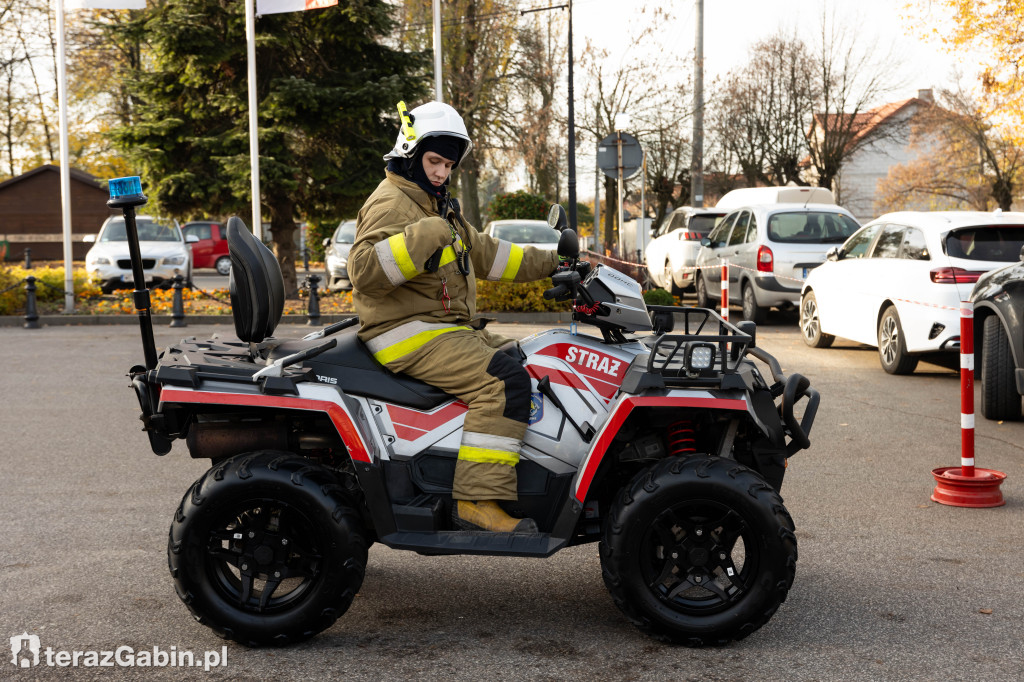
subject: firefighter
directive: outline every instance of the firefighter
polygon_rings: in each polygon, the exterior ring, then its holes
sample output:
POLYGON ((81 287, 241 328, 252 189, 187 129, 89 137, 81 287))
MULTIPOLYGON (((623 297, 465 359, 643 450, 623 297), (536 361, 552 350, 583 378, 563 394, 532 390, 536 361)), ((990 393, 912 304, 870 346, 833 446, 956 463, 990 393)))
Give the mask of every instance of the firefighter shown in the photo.
POLYGON ((453 483, 453 520, 459 528, 500 532, 537 532, 534 520, 513 518, 499 502, 517 500, 516 466, 529 415, 530 379, 521 362, 523 357, 516 341, 490 333, 475 321, 476 280, 527 282, 548 277, 560 266, 556 252, 518 245, 481 234, 462 217, 458 204, 447 189, 452 173, 473 148, 462 117, 448 104, 433 101, 409 111, 400 103, 401 126, 395 146, 383 159, 388 162, 385 177, 357 214, 357 236, 348 258, 354 305, 360 320, 359 337, 382 365, 430 384, 464 401, 468 405, 453 483))

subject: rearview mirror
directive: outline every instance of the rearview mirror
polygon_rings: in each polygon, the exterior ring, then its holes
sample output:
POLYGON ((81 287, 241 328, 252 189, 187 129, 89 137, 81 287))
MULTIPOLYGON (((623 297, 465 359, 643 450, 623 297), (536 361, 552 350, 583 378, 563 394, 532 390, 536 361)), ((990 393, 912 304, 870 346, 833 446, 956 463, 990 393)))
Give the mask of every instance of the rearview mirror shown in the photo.
POLYGON ((570 229, 563 229, 560 235, 557 248, 558 255, 565 258, 576 259, 579 257, 579 241, 576 232, 570 229))
POLYGON ((828 250, 826 256, 826 260, 831 261, 838 261, 840 258, 840 247, 833 247, 828 250))
POLYGON ((332 238, 328 237, 323 239, 322 244, 324 247, 328 247, 331 243, 331 239, 332 238))
POLYGON ((88 243, 95 243, 96 241, 96 235, 94 234, 88 234, 83 237, 83 242, 88 243))
POLYGON ((706 236, 701 238, 700 243, 701 245, 705 247, 709 247, 711 245, 711 241, 709 237, 706 236))
POLYGON ((558 204, 553 204, 549 211, 547 222, 550 227, 560 232, 564 231, 568 227, 566 213, 563 207, 558 204))
POLYGON ((194 234, 189 234, 185 236, 185 243, 198 243, 200 240, 198 236, 194 234))

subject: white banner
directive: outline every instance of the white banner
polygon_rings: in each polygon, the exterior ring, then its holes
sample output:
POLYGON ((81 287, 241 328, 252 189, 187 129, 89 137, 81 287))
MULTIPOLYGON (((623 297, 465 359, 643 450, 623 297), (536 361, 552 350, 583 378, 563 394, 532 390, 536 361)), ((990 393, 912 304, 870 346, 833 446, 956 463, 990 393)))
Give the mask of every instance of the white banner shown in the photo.
POLYGON ((146 0, 65 0, 64 6, 66 10, 87 9, 146 9, 146 0))
POLYGON ((257 0, 256 5, 256 16, 271 14, 301 11, 330 7, 338 5, 338 0, 257 0))

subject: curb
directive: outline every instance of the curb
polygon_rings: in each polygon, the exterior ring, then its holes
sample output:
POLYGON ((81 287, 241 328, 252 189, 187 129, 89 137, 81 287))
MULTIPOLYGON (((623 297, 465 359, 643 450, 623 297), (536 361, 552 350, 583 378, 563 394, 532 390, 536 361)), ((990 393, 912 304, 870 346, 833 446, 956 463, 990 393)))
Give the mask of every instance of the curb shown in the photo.
MULTIPOLYGON (((92 326, 138 324, 138 316, 133 314, 113 315, 40 315, 38 320, 39 326, 92 326)), ((478 317, 489 318, 498 323, 539 324, 570 323, 572 313, 567 312, 486 312, 478 313, 478 317)), ((184 318, 187 325, 209 325, 218 324, 233 325, 233 318, 229 315, 192 315, 184 318)), ((24 316, 0 316, 0 327, 22 327, 25 323, 24 316)), ((279 324, 306 325, 308 320, 307 315, 284 315, 279 324)), ((327 314, 320 317, 319 326, 325 326, 349 317, 349 315, 327 314)), ((171 315, 152 315, 153 326, 170 326, 172 319, 171 315)))

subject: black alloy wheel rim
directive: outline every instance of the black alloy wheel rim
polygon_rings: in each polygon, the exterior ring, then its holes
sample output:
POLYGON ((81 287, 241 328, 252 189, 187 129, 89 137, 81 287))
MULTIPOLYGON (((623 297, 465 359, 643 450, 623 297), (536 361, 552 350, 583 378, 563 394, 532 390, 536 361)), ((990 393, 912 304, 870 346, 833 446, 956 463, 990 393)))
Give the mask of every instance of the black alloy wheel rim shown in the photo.
POLYGON ((246 612, 269 614, 290 610, 300 603, 322 579, 324 565, 323 556, 314 531, 315 526, 304 513, 294 506, 278 500, 255 499, 245 501, 223 516, 210 532, 205 557, 205 567, 217 592, 228 603, 246 612))
POLYGON ((652 522, 641 540, 640 567, 643 581, 661 603, 680 613, 705 616, 728 609, 742 599, 754 585, 760 561, 753 529, 739 513, 728 505, 706 500, 695 500, 674 505, 661 512, 652 522))

